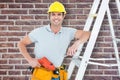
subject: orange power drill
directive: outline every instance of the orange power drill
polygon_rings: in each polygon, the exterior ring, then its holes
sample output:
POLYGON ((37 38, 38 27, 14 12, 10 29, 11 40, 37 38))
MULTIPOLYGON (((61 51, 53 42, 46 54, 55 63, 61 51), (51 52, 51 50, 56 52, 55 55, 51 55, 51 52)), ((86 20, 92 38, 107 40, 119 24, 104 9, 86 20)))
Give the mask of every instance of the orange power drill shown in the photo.
POLYGON ((46 57, 42 57, 44 58, 38 59, 38 61, 41 65, 42 66, 47 69, 50 70, 54 71, 56 69, 52 62, 50 62, 46 57))

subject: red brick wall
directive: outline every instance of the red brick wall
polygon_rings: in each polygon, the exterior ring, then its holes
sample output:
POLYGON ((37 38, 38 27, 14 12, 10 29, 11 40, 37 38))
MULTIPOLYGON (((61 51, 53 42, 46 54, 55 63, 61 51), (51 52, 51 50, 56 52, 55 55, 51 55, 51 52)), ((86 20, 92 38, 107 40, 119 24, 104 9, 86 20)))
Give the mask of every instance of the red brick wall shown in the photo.
MULTIPOLYGON (((18 49, 17 44, 24 35, 25 35, 35 28, 38 27, 48 24, 49 22, 48 16, 46 12, 47 12, 49 4, 55 0, 0 0, 0 80, 24 80, 26 73, 26 68, 28 67, 28 63, 27 62, 21 54, 18 49)), ((67 12, 66 18, 65 19, 63 25, 69 27, 74 27, 78 29, 83 29, 85 23, 92 4, 93 0, 58 0, 62 2, 63 2, 66 8, 67 12)), ((102 57, 109 58, 114 58, 114 52, 111 36, 110 34, 108 21, 106 15, 103 23, 102 26, 102 27, 97 40, 95 47, 93 51, 92 57, 99 57, 104 58, 102 57)), ((92 65, 88 65, 84 78, 84 80, 120 80, 120 79, 118 76, 118 72, 117 67, 104 67, 92 65)), ((114 0, 111 0, 110 3, 110 7, 112 15, 114 26, 116 33, 117 37, 120 37, 119 35, 120 29, 120 17, 118 16, 118 12, 116 8, 116 6, 114 0)), ((29 46, 28 47, 28 51, 31 53, 33 53, 33 46, 35 45, 31 45, 29 46)), ((106 63, 116 63, 116 61, 112 60, 110 61, 101 61, 99 62, 106 63)), ((67 62, 70 62, 70 58, 66 58, 65 61, 65 63, 70 64, 67 62)), ((74 80, 74 76, 77 71, 74 71, 71 80, 74 80)), ((117 45, 120 46, 120 45, 120 44, 117 45)), ((120 49, 120 48, 119 46, 119 51, 120 49)))

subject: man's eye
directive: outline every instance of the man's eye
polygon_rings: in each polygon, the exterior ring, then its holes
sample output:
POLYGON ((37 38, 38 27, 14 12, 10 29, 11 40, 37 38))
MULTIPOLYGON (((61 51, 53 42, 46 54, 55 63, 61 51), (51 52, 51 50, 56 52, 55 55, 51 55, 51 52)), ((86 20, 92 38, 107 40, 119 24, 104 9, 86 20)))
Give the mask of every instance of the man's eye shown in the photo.
POLYGON ((61 16, 62 14, 61 13, 57 14, 61 16))
POLYGON ((52 16, 55 16, 55 14, 52 14, 52 16))

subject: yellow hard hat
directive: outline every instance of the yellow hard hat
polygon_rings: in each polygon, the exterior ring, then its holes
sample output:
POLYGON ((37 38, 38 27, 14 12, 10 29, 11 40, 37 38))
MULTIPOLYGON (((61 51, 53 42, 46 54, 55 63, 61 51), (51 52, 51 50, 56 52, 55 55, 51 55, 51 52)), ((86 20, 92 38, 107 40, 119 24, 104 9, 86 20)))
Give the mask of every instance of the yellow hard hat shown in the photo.
POLYGON ((48 10, 48 14, 50 12, 64 12, 65 15, 66 13, 66 11, 63 4, 57 1, 53 2, 50 6, 48 10))

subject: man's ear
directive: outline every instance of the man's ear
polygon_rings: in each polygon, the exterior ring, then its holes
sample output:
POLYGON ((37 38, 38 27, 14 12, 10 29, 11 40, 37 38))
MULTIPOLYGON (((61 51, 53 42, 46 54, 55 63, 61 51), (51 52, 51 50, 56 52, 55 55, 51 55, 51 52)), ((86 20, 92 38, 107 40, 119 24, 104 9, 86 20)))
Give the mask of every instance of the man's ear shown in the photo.
POLYGON ((65 18, 66 14, 63 14, 63 18, 65 18))

